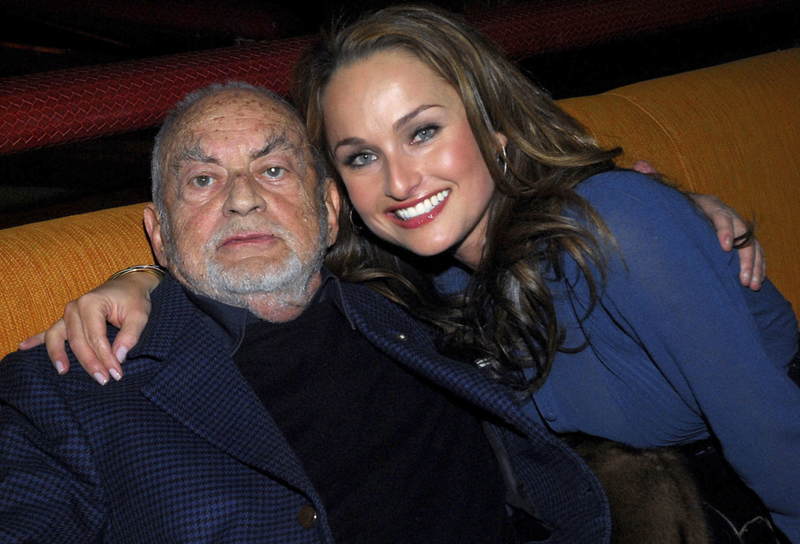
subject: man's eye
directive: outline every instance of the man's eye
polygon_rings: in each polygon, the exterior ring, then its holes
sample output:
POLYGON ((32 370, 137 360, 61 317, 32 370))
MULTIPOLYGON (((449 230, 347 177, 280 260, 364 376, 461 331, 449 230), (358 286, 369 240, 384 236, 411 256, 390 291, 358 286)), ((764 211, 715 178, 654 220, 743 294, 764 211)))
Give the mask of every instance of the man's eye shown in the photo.
POLYGON ((350 166, 357 166, 355 167, 365 166, 375 161, 377 157, 373 153, 365 152, 360 153, 356 153, 348 157, 345 162, 345 165, 350 166))
POLYGON ((439 128, 437 125, 428 125, 420 128, 414 132, 412 139, 412 143, 418 143, 427 141, 431 139, 435 135, 439 128))
POLYGON ((264 171, 264 175, 270 178, 277 178, 284 174, 286 170, 285 168, 274 166, 276 167, 269 167, 264 171))
POLYGON ((196 177, 191 180, 193 184, 198 187, 205 188, 211 186, 216 181, 213 177, 206 175, 202 175, 196 177))

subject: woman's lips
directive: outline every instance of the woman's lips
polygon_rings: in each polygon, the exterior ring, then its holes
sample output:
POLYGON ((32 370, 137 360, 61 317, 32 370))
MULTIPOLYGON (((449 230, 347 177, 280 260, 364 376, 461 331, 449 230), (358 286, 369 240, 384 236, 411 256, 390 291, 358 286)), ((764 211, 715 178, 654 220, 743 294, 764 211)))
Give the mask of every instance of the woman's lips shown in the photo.
POLYGON ((420 199, 413 204, 394 208, 386 212, 397 224, 404 228, 416 228, 434 219, 442 210, 447 202, 447 198, 451 191, 447 189, 428 197, 420 199))

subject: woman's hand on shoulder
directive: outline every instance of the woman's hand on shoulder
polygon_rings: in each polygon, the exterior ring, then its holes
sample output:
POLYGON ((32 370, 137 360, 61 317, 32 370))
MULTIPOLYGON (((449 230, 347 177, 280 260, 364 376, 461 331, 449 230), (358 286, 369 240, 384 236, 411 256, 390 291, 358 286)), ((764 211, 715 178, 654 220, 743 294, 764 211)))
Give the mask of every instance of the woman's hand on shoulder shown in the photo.
MULTIPOLYGON (((728 251, 734 248, 734 239, 745 234, 747 230, 747 225, 735 210, 728 206, 713 195, 688 194, 713 224, 723 250, 728 251)), ((740 267, 739 277, 742 284, 755 291, 759 290, 766 277, 766 262, 763 248, 754 236, 746 245, 738 248, 740 267)))
POLYGON ((29 349, 44 342, 51 360, 59 373, 64 374, 70 369, 64 342, 68 341, 72 351, 84 369, 103 385, 108 382, 109 376, 119 380, 122 376, 121 364, 129 351, 137 342, 147 322, 151 308, 149 294, 160 282, 155 276, 147 273, 133 273, 110 280, 75 300, 68 303, 63 316, 46 331, 31 337, 20 344, 20 349, 29 349), (120 329, 112 345, 108 342, 106 321, 120 329))
MULTIPOLYGON (((722 249, 727 252, 734 248, 734 239, 745 234, 748 226, 738 213, 715 196, 691 193, 686 193, 711 222, 715 229, 722 249)), ((742 285, 748 287, 752 290, 758 291, 766 277, 766 262, 763 248, 754 236, 747 245, 738 248, 740 264, 740 272, 739 277, 742 285)), ((640 173, 653 176, 659 175, 655 168, 649 163, 645 161, 639 161, 633 165, 633 169, 640 173)))

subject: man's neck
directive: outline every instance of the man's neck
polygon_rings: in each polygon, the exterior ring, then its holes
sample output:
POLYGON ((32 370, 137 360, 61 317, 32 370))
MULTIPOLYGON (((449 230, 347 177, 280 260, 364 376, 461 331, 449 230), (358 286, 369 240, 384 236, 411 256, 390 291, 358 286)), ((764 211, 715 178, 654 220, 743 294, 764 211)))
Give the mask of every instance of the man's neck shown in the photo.
POLYGON ((318 269, 308 280, 303 279, 301 284, 293 284, 282 290, 251 294, 237 294, 226 292, 221 292, 211 289, 202 290, 198 289, 189 281, 181 275, 179 270, 173 268, 170 270, 182 284, 191 291, 197 294, 228 305, 247 309, 261 319, 272 322, 285 322, 295 319, 306 309, 321 285, 322 274, 318 269))

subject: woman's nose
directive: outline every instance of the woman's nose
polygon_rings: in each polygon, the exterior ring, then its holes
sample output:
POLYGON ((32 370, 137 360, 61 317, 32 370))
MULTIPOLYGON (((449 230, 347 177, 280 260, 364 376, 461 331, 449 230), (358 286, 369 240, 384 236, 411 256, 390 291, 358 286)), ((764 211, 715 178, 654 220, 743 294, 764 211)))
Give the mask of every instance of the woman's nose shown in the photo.
POLYGON ((410 157, 403 157, 389 162, 385 187, 385 194, 397 200, 403 200, 413 195, 416 189, 420 184, 422 180, 422 174, 416 161, 410 157))

